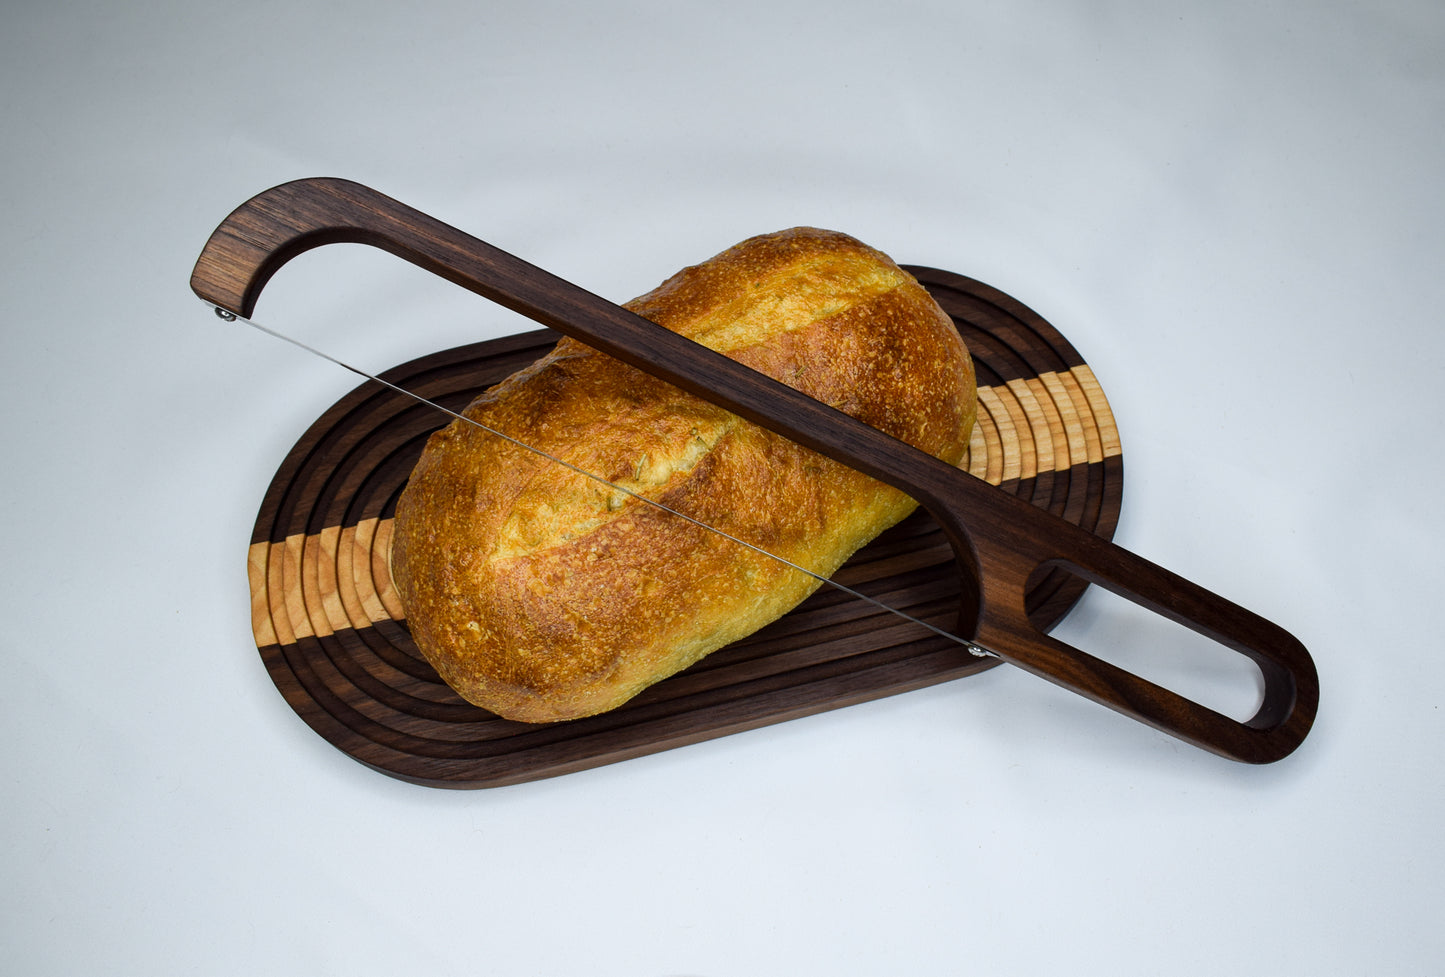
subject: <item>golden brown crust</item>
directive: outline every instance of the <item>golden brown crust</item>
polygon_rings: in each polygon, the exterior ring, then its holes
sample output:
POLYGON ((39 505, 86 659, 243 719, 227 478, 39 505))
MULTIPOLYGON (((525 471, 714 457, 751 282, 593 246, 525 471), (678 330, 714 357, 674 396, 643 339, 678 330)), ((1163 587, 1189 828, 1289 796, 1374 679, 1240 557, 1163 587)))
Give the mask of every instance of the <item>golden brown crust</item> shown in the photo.
MULTIPOLYGON (((539 722, 576 718, 614 708, 648 686, 780 616, 817 588, 816 579, 470 425, 456 422, 431 437, 396 508, 392 568, 416 643, 446 682, 465 698, 510 719, 539 722)), ((527 444, 825 576, 833 573, 854 551, 915 508, 907 496, 566 338, 549 355, 480 396, 464 413, 527 444)), ((966 450, 975 410, 973 365, 950 319, 917 283, 885 256, 837 232, 800 228, 751 239, 698 266, 685 269, 627 307, 956 465, 966 450)))

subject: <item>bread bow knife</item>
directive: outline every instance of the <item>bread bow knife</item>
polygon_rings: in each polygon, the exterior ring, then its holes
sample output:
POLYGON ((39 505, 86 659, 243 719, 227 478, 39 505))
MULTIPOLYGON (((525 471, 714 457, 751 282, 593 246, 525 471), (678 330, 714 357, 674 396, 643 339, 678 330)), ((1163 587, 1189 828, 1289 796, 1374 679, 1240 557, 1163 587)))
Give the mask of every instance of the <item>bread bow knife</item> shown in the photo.
POLYGON ((249 319, 268 279, 292 257, 322 245, 350 241, 380 248, 911 495, 936 520, 952 546, 963 587, 957 629, 949 636, 1204 749, 1245 763, 1270 763, 1291 754, 1309 733, 1318 703, 1318 677, 1306 648, 1286 630, 1214 593, 765 376, 370 188, 338 179, 307 179, 272 188, 241 205, 211 234, 190 280, 195 293, 221 313, 249 319), (1024 607, 1028 584, 1037 574, 1057 566, 1242 653, 1257 665, 1265 682, 1259 711, 1242 723, 1051 637, 1032 624, 1024 607))

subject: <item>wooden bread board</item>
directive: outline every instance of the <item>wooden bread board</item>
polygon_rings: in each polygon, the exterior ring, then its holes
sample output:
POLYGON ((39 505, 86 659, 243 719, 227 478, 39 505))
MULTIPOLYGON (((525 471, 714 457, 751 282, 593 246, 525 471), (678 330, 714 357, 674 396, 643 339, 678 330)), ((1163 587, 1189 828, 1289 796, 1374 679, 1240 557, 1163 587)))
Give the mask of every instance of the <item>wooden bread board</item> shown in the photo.
MULTIPOLYGON (((248 556, 253 632, 262 660, 279 691, 304 722, 344 753, 390 776, 425 785, 454 788, 502 786, 581 770, 960 678, 998 663, 827 586, 783 619, 643 692, 622 708, 600 716, 542 727, 503 720, 461 699, 440 680, 413 644, 390 578, 388 555, 394 505, 428 436, 451 418, 370 380, 335 404, 306 432, 281 464, 261 504, 248 556)), ((907 266, 953 318, 976 361, 980 410, 967 461, 969 472, 1103 537, 1112 538, 1121 505, 1123 469, 1118 433, 1106 399, 1087 364, 1053 327, 1018 301, 980 282, 936 269, 907 266)), ((960 584, 951 547, 922 510, 862 549, 836 577, 840 582, 942 628, 955 625, 960 584)), ((436 353, 394 368, 382 378, 458 412, 488 387, 546 354, 559 336, 547 329, 436 353)), ((1028 592, 1034 623, 1051 628, 1076 603, 1086 586, 1078 577, 1054 570, 1028 592)))

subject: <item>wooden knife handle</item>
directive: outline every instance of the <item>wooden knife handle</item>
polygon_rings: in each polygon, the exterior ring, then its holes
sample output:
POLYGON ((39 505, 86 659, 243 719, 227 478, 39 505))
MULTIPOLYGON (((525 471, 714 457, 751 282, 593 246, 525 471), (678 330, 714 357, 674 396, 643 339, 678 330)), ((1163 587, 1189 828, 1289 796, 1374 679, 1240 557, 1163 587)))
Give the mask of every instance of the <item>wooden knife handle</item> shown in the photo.
POLYGON ((811 398, 374 190, 349 181, 321 178, 291 182, 264 192, 237 208, 214 232, 197 261, 190 285, 203 300, 248 319, 267 280, 292 257, 321 245, 346 241, 376 246, 912 495, 934 517, 951 541, 964 585, 958 632, 1020 667, 1205 749, 1244 762, 1269 763, 1290 754, 1308 734, 1317 708, 1318 680, 1313 662, 1301 643, 1283 629, 1215 594, 811 398), (1266 685, 1262 704, 1252 719, 1238 722, 1050 637, 1031 625, 1023 605, 1030 576, 1058 565, 1244 654, 1259 666, 1266 685))

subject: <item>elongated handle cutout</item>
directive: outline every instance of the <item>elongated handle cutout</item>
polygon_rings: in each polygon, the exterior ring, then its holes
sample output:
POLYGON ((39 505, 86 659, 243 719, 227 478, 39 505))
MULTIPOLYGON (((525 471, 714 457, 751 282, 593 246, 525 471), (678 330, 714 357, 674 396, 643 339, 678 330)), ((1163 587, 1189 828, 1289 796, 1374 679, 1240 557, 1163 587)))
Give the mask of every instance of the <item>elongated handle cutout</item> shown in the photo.
POLYGON ((1257 764, 1278 761, 1295 750, 1311 729, 1319 700, 1318 675, 1304 644, 1277 625, 1165 569, 1084 533, 1061 533, 1048 546, 1001 552, 984 543, 983 607, 977 640, 1007 661, 1146 724, 1231 759, 1257 764), (1029 578, 1053 568, 1063 569, 1244 656, 1256 665, 1264 682, 1263 698, 1254 714, 1241 722, 1042 632, 1029 621, 1022 605, 1029 578))

